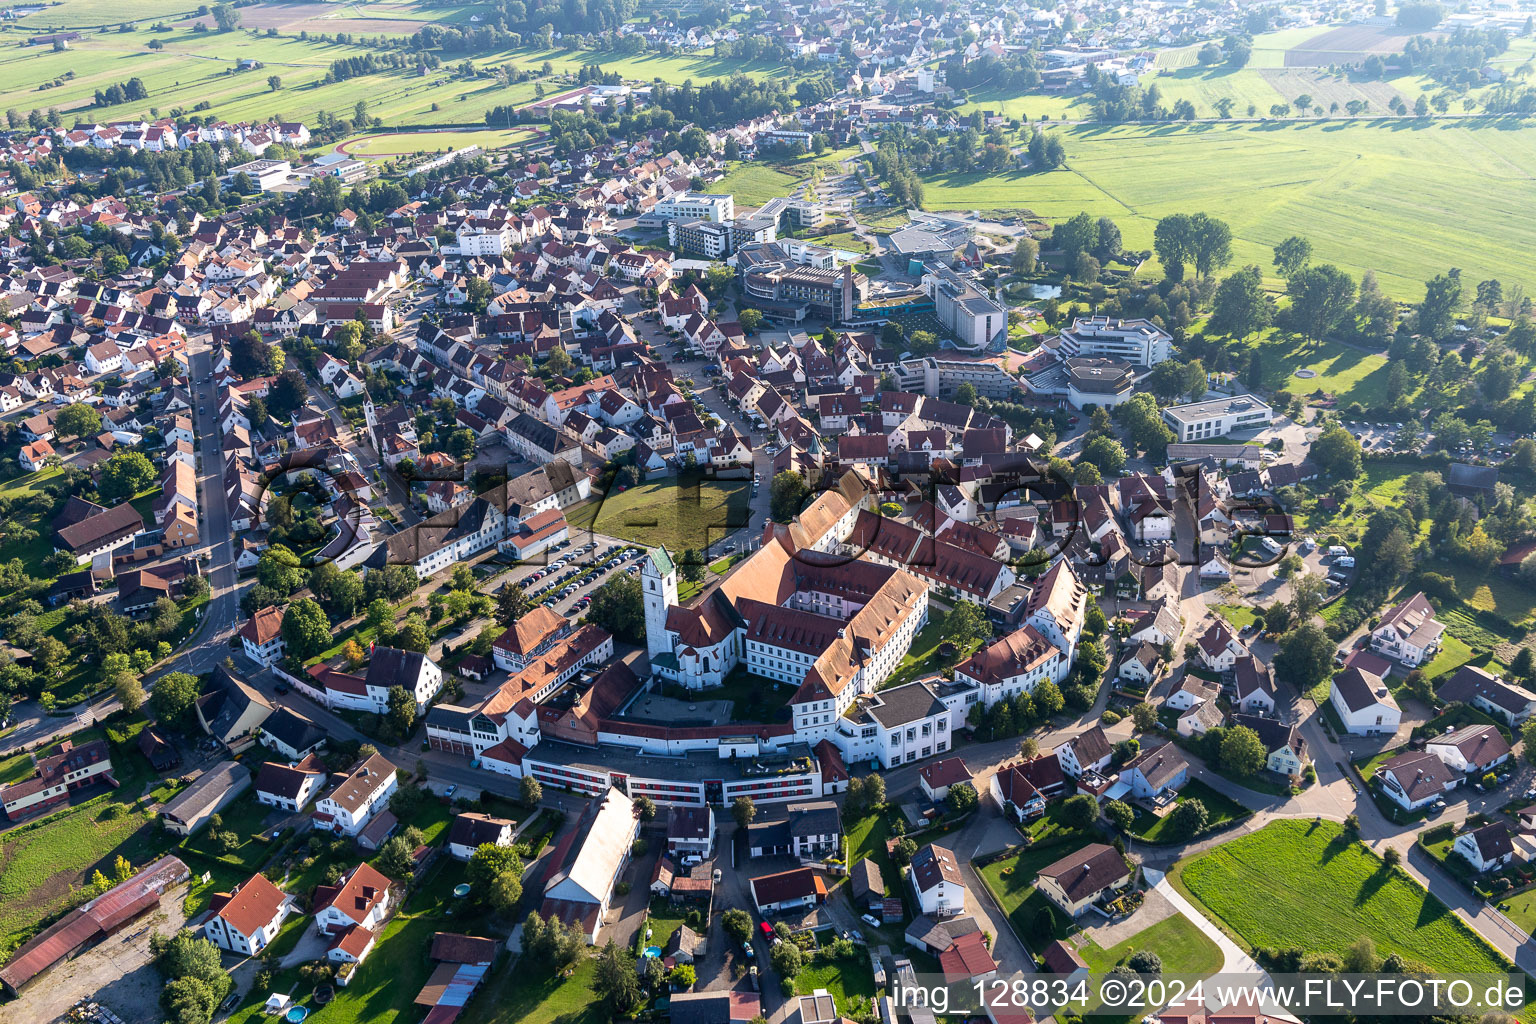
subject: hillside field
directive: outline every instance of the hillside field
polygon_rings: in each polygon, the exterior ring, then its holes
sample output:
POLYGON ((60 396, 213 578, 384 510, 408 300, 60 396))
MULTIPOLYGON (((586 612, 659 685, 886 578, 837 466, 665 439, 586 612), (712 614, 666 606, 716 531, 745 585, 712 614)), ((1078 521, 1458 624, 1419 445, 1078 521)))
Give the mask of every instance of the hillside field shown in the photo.
POLYGON ((1255 262, 1272 278, 1272 246, 1298 231, 1311 238, 1318 261, 1335 263, 1356 277, 1374 268, 1385 290, 1403 299, 1418 300, 1427 277, 1455 265, 1471 280, 1536 281, 1536 226, 1506 213, 1536 203, 1536 131, 1508 120, 1468 122, 1333 121, 1137 126, 1080 125, 1060 130, 1069 157, 1066 167, 1045 173, 943 174, 927 179, 924 205, 930 209, 1028 210, 1048 221, 1062 221, 1083 210, 1117 220, 1129 249, 1151 249, 1155 220, 1170 213, 1206 211, 1226 219, 1233 231, 1234 266, 1255 262))

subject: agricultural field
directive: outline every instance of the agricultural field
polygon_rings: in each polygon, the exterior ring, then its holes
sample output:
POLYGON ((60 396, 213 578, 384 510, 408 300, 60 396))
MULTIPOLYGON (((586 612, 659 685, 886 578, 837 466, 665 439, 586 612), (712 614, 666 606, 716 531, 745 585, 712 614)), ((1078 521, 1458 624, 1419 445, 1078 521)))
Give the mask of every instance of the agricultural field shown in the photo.
MULTIPOLYGON (((59 53, 48 47, 6 47, 0 62, 0 109, 58 109, 67 119, 108 120, 210 104, 211 113, 233 120, 279 118, 314 122, 322 110, 347 118, 360 99, 387 125, 479 125, 495 106, 528 104, 536 98, 534 80, 503 84, 488 76, 464 79, 445 67, 423 76, 408 68, 321 85, 332 61, 374 51, 370 46, 319 41, 320 33, 405 37, 431 21, 451 23, 468 19, 474 8, 437 8, 411 4, 350 4, 302 3, 241 7, 242 27, 231 32, 194 31, 194 25, 209 18, 173 19, 192 8, 180 5, 167 18, 170 31, 152 31, 144 20, 129 32, 93 33, 59 53), (95 91, 135 76, 145 84, 149 99, 103 107, 92 106, 95 91), (239 71, 239 60, 260 60, 262 68, 239 71), (282 81, 274 92, 266 80, 274 74, 282 81)), ((480 71, 502 66, 538 73, 547 61, 557 76, 594 62, 632 79, 680 84, 743 73, 755 77, 792 75, 786 67, 696 54, 615 56, 599 51, 522 49, 473 56, 469 61, 480 71)), ((41 29, 25 22, 15 27, 30 34, 41 29)), ((551 92, 564 85, 548 81, 551 92)))
POLYGON ((1027 210, 1053 223, 1083 211, 1116 219, 1131 249, 1150 249, 1155 220, 1171 212, 1218 211, 1233 229, 1233 265, 1257 263, 1276 284, 1271 267, 1273 245, 1304 227, 1320 261, 1332 262, 1356 276, 1375 268, 1384 290, 1402 299, 1420 299, 1425 279, 1454 265, 1470 278, 1536 279, 1536 226, 1507 219, 1500 211, 1536 201, 1536 183, 1525 170, 1536 160, 1536 133, 1504 121, 1304 121, 1245 124, 1225 123, 1182 126, 1076 126, 1060 130, 1069 157, 1065 168, 1043 173, 941 174, 926 180, 925 206, 931 209, 1027 210))
POLYGON ((1435 972, 1502 972, 1506 961, 1451 911, 1400 870, 1389 871, 1375 853, 1346 836, 1338 823, 1283 819, 1177 866, 1169 877, 1245 948, 1300 946, 1309 951, 1343 954, 1360 936, 1370 936, 1381 956, 1396 953, 1435 972))
POLYGON ((533 131, 522 129, 509 131, 502 129, 488 129, 483 131, 444 131, 376 134, 358 137, 341 143, 338 148, 352 156, 370 158, 385 158, 410 155, 442 153, 461 150, 472 145, 484 150, 503 148, 525 142, 537 137, 533 131))

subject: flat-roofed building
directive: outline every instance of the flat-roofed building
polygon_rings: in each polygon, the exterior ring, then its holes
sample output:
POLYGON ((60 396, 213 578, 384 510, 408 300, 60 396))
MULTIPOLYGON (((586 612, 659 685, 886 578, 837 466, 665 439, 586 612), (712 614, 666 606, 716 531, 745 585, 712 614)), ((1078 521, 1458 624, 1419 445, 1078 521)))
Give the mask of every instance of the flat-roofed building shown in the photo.
POLYGON ((1272 422, 1273 412, 1269 406, 1251 394, 1233 396, 1221 396, 1163 409, 1163 417, 1180 442, 1191 442, 1224 436, 1235 431, 1260 429, 1272 422))
POLYGON ((1146 319, 1128 319, 1094 316, 1075 319, 1071 327, 1061 332, 1058 349, 1063 357, 1083 356, 1117 358, 1142 366, 1150 367, 1168 359, 1173 353, 1171 335, 1146 319))

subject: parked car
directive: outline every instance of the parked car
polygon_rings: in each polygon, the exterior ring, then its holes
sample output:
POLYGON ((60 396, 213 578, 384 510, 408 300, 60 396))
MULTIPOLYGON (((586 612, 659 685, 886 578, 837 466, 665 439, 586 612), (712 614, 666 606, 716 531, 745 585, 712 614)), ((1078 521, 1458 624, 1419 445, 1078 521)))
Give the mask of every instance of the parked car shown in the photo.
POLYGON ((882 923, 871 915, 871 914, 865 914, 861 915, 861 920, 873 927, 878 928, 882 926, 882 923))

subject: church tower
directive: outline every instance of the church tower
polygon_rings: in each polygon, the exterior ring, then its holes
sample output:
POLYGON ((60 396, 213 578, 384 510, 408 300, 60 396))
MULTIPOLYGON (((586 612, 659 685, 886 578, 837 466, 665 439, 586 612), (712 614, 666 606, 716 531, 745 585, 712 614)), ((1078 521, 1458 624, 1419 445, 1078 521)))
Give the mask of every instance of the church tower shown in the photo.
POLYGON ((650 550, 641 567, 648 655, 654 661, 659 655, 671 652, 671 645, 665 628, 669 608, 678 604, 678 586, 676 569, 664 545, 650 550))

